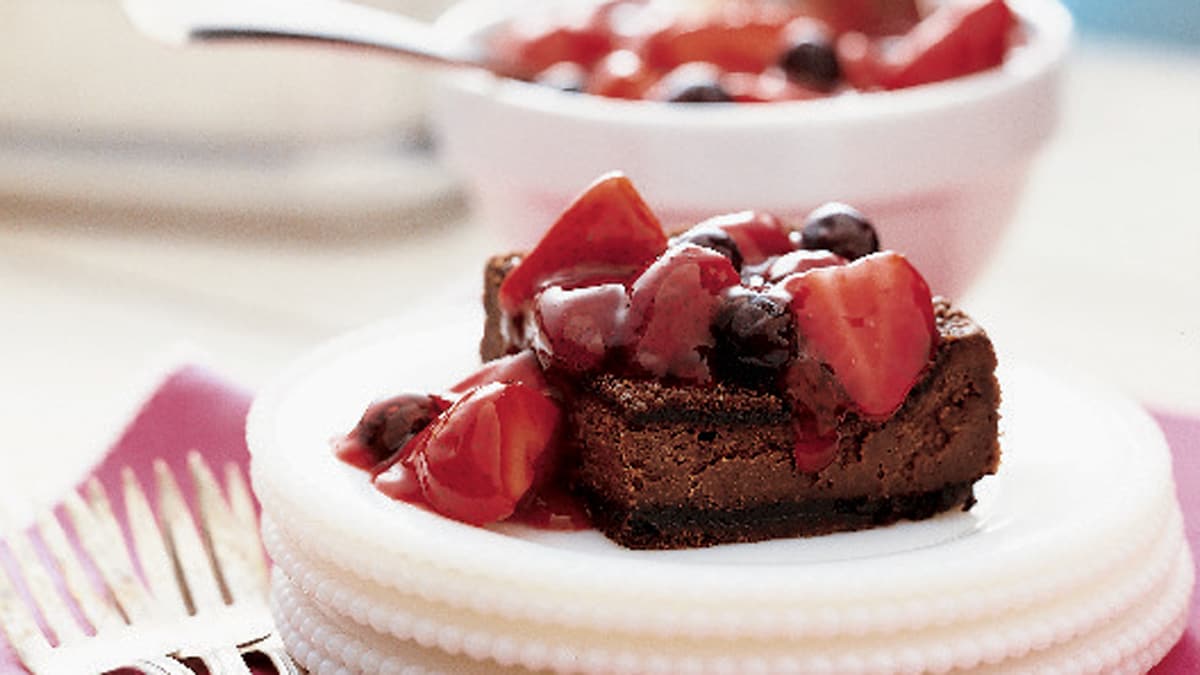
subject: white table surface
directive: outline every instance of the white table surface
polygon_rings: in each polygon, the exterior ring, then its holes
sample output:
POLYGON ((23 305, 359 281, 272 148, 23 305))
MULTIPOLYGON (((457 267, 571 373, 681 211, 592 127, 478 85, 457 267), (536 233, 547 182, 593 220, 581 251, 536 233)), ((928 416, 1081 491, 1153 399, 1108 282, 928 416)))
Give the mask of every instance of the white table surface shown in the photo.
MULTIPOLYGON (((435 292, 443 280, 477 279, 483 257, 502 246, 485 227, 459 216, 434 227, 408 223, 391 234, 347 232, 320 241, 229 231, 219 223, 180 230, 158 220, 131 225, 128 218, 90 219, 7 208, 0 202, 0 475, 0 528, 62 492, 101 453, 133 406, 139 385, 168 353, 185 345, 216 370, 252 388, 263 385, 288 362, 327 339, 435 292)), ((1002 354, 1064 369, 1087 372, 1155 408, 1200 415, 1200 55, 1087 43, 1076 52, 1067 82, 1065 116, 1060 134, 1040 159, 1013 228, 991 266, 961 302, 989 329, 1002 354)))

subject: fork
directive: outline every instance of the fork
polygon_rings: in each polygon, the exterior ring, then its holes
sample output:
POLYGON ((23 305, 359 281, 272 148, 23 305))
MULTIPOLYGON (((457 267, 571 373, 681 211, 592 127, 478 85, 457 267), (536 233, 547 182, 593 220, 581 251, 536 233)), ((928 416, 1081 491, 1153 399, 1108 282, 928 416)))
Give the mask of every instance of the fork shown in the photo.
POLYGON ((195 451, 186 458, 196 499, 199 529, 189 513, 181 490, 166 462, 155 461, 154 472, 159 494, 157 518, 131 469, 122 471, 122 491, 134 552, 132 556, 104 490, 94 479, 87 486, 87 501, 71 492, 64 502, 64 510, 89 561, 102 582, 103 593, 87 582, 80 558, 73 555, 60 521, 49 513, 39 520, 30 538, 16 537, 9 545, 33 600, 56 641, 52 646, 29 613, 22 613, 19 591, 0 573, 0 622, 22 660, 36 673, 97 672, 128 665, 146 673, 180 675, 192 673, 180 660, 197 659, 214 675, 249 675, 242 653, 263 652, 278 672, 289 675, 300 672, 284 651, 266 608, 267 565, 259 540, 253 502, 240 470, 232 464, 226 469, 226 499, 210 468, 195 451), (52 574, 56 572, 83 620, 94 629, 94 635, 84 632, 60 593, 55 592, 52 574), (50 562, 40 565, 32 541, 34 532, 49 553, 50 562))

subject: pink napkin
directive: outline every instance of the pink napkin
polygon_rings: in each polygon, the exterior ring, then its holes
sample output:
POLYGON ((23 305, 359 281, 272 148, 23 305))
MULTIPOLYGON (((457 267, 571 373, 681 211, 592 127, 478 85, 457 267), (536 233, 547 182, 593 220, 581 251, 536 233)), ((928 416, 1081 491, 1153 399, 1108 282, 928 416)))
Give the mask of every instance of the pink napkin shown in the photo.
MULTIPOLYGON (((204 453, 213 466, 223 466, 228 460, 246 465, 248 456, 244 438, 244 421, 252 398, 249 392, 198 366, 184 366, 169 374, 149 398, 93 473, 107 485, 116 485, 122 466, 133 466, 147 489, 153 489, 151 461, 159 457, 166 458, 181 478, 185 475, 184 457, 189 450, 196 449, 204 453)), ((1194 552, 1200 552, 1200 419, 1157 413, 1156 417, 1173 450, 1175 475, 1185 518, 1188 538, 1194 552)), ((1188 629, 1180 642, 1152 672, 1156 675, 1200 673, 1200 592, 1193 595, 1188 629)), ((0 675, 26 674, 8 644, 0 638, 0 675)))

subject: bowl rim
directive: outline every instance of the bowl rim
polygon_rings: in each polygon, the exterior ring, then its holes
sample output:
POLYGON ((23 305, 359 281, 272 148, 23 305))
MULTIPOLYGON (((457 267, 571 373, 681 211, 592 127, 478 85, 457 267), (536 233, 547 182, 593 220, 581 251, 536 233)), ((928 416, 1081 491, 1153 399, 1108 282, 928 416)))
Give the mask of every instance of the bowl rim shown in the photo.
MULTIPOLYGON (((463 93, 491 99, 494 104, 597 123, 669 128, 694 127, 704 128, 785 127, 792 129, 861 123, 868 120, 902 119, 998 96, 1038 81, 1064 61, 1073 39, 1073 19, 1059 0, 1007 0, 1026 30, 1028 38, 1023 44, 1015 45, 1001 66, 944 81, 895 90, 866 92, 851 91, 826 98, 756 104, 735 103, 689 106, 653 101, 635 101, 563 92, 546 86, 498 76, 479 70, 447 71, 438 83, 463 93)), ((435 21, 436 29, 458 40, 471 41, 504 18, 505 13, 529 2, 486 0, 459 0, 435 21)))

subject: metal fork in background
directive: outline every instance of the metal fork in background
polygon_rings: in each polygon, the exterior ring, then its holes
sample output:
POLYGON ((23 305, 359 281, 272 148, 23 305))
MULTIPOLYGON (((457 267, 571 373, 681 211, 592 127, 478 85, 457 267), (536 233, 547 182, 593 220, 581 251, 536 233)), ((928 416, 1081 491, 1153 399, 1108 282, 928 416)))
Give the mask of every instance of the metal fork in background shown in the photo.
POLYGON ((241 654, 249 651, 265 653, 280 673, 299 673, 275 635, 265 603, 267 567, 258 537, 253 502, 239 469, 233 465, 226 470, 228 498, 223 497, 217 481, 199 453, 191 453, 188 462, 198 508, 199 530, 188 512, 183 495, 165 462, 156 462, 155 471, 159 492, 158 527, 154 512, 131 470, 122 472, 122 489, 135 555, 131 557, 104 490, 95 480, 89 484, 87 502, 72 492, 64 504, 82 547, 104 583, 103 595, 89 585, 56 519, 45 516, 37 529, 55 561, 49 572, 38 563, 30 542, 19 537, 10 545, 35 602, 58 641, 52 647, 31 616, 16 609, 23 606, 15 589, 0 573, 0 621, 24 662, 37 673, 97 672, 127 664, 149 673, 191 674, 179 661, 163 655, 200 660, 213 675, 249 673, 241 654), (57 573, 96 634, 90 638, 71 617, 69 607, 53 587, 52 575, 57 573), (134 561, 140 563, 142 578, 135 572, 134 561))

